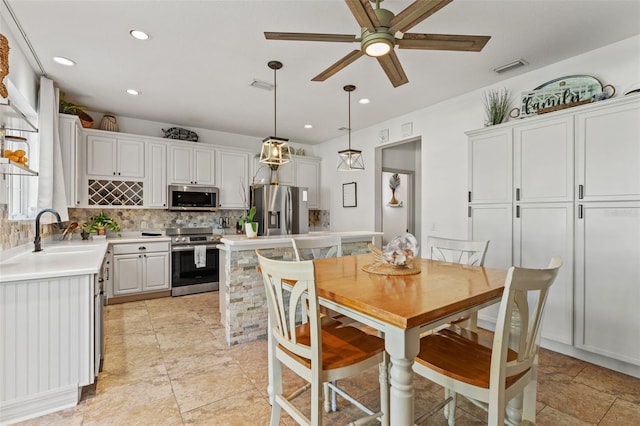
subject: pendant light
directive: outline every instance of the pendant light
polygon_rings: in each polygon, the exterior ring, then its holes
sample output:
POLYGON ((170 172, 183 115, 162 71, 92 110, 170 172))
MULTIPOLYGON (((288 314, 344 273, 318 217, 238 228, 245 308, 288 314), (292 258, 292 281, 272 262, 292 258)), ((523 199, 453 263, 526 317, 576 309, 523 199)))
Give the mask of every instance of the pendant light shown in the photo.
POLYGON ((351 147, 351 92, 355 90, 357 86, 351 85, 347 85, 342 88, 348 93, 348 115, 349 119, 348 124, 348 149, 339 151, 339 156, 338 171, 357 171, 364 170, 364 164, 362 156, 362 151, 353 149, 351 147))
POLYGON ((274 70, 274 131, 273 136, 268 137, 263 140, 260 158, 260 162, 274 166, 279 166, 288 163, 291 158, 290 148, 288 143, 288 139, 277 137, 277 113, 277 89, 276 74, 277 70, 282 68, 282 63, 278 61, 268 61, 268 67, 274 70))

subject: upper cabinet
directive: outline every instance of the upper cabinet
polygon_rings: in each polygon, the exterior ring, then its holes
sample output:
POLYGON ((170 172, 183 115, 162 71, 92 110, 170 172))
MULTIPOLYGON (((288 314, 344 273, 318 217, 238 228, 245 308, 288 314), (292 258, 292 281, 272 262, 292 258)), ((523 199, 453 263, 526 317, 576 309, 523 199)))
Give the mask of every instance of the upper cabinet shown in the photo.
POLYGON ((320 159, 308 157, 299 157, 295 159, 295 186, 304 187, 308 188, 308 209, 320 209, 320 159))
POLYGON ((144 207, 155 207, 166 208, 167 204, 167 146, 163 143, 147 142, 146 147, 146 160, 145 165, 146 169, 145 178, 144 207))
POLYGON ((195 143, 175 143, 170 145, 169 152, 169 180, 171 184, 182 184, 215 185, 214 163, 215 157, 215 149, 201 144, 197 147, 191 146, 195 143))
POLYGON ((468 201, 474 203, 510 203, 512 199, 512 187, 513 177, 512 168, 513 146, 512 142, 513 138, 511 128, 491 132, 481 131, 469 137, 469 168, 468 201))
POLYGON ((235 208, 242 209, 247 208, 245 201, 248 202, 248 195, 243 193, 249 184, 249 164, 250 154, 246 152, 218 149, 216 155, 216 180, 217 184, 220 188, 220 208, 225 209, 230 209, 235 208))
POLYGON ((116 176, 119 178, 144 178, 144 141, 124 138, 109 135, 87 134, 87 174, 95 176, 116 176))
POLYGON ((64 181, 67 198, 67 207, 77 207, 80 203, 79 195, 82 184, 80 181, 82 174, 78 172, 82 169, 80 150, 79 152, 79 143, 81 139, 81 124, 79 119, 76 115, 59 114, 59 130, 61 150, 64 181))
POLYGON ((577 186, 577 199, 584 201, 619 201, 640 199, 640 103, 634 100, 634 96, 628 96, 630 102, 624 102, 614 106, 597 108, 576 115, 577 186))

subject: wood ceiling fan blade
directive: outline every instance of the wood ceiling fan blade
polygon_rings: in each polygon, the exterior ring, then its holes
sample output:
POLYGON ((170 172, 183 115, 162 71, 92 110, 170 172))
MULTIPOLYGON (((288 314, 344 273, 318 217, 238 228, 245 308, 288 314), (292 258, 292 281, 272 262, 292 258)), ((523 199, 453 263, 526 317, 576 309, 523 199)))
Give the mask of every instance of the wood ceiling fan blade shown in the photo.
POLYGON ((326 69, 311 80, 313 81, 324 81, 338 72, 364 55, 364 53, 360 50, 354 50, 348 54, 326 69))
POLYGON ((407 83, 409 81, 404 71, 394 50, 391 50, 388 54, 377 58, 377 59, 380 64, 394 87, 395 88, 407 83))
POLYGON ((390 33, 394 34, 398 31, 405 32, 428 17, 441 9, 453 1, 454 0, 417 0, 393 18, 391 21, 390 33))
POLYGON ((271 40, 303 41, 337 42, 354 42, 359 41, 354 35, 338 34, 305 33, 283 32, 264 32, 265 38, 271 40))
POLYGON ((464 35, 431 34, 409 33, 405 33, 402 39, 396 39, 396 43, 399 48, 406 49, 435 50, 462 51, 478 52, 482 50, 491 37, 489 36, 464 35))
POLYGON ((368 0, 345 0, 345 1, 351 12, 360 26, 360 27, 365 28, 370 32, 375 32, 375 27, 380 25, 379 21, 375 13, 368 0))

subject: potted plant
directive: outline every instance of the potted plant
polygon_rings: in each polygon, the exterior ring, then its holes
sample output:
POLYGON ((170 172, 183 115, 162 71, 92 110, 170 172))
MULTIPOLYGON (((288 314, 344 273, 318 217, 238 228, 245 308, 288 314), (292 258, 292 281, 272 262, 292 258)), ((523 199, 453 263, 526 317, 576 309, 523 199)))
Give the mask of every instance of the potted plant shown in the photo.
POLYGON ((85 106, 77 105, 65 99, 65 93, 61 91, 60 95, 59 106, 59 112, 66 114, 76 115, 80 118, 83 128, 93 128, 93 119, 91 116, 84 112, 85 106))
POLYGON ((99 212, 101 213, 96 216, 89 218, 92 222, 90 226, 90 232, 93 233, 94 232, 98 235, 106 235, 106 230, 117 232, 118 237, 121 237, 121 233, 119 233, 120 227, 113 219, 107 216, 104 212, 99 212))
POLYGON ((83 224, 81 226, 81 236, 83 240, 88 240, 88 239, 90 235, 90 227, 89 223, 85 222, 83 222, 83 224))
POLYGON ((483 103, 485 107, 486 117, 485 126, 489 126, 499 124, 505 121, 512 100, 510 91, 506 88, 501 89, 491 90, 484 94, 483 103))
POLYGON ((248 238, 256 238, 258 229, 258 223, 253 221, 256 211, 256 207, 252 206, 249 210, 247 215, 240 217, 239 221, 241 229, 244 229, 246 234, 248 238))

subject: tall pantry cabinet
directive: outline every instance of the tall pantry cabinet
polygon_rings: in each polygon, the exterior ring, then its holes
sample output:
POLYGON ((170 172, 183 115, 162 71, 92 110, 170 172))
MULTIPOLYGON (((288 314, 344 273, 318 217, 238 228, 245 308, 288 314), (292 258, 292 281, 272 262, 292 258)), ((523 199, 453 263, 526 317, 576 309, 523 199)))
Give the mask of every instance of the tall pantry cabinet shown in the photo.
MULTIPOLYGON (((640 309, 640 209, 640 96, 605 101, 469 132, 469 238, 490 240, 485 266, 506 268, 512 265, 537 268, 544 267, 552 256, 561 255, 565 263, 548 296, 542 333, 544 339, 609 357, 635 365, 640 365, 640 309)), ((489 308, 480 313, 480 319, 495 322, 496 308, 489 308)))

